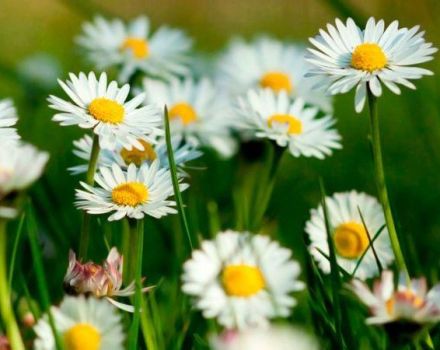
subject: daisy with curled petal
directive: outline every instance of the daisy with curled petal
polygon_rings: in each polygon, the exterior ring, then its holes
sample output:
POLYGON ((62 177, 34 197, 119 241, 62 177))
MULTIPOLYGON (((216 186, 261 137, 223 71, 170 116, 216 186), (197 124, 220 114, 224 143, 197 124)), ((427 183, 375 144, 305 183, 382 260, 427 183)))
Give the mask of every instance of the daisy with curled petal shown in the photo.
POLYGON ((308 78, 303 77, 312 66, 305 59, 306 49, 300 45, 285 43, 269 37, 260 37, 248 43, 241 39, 236 39, 232 41, 226 51, 219 59, 217 77, 219 84, 235 95, 243 94, 251 89, 268 88, 276 92, 284 91, 294 98, 301 98, 307 103, 318 107, 328 113, 332 111, 332 104, 331 97, 319 90, 312 88, 317 84, 321 85, 326 81, 322 77, 308 78))
POLYGON ((381 281, 376 281, 372 292, 366 284, 358 280, 353 280, 350 287, 353 291, 365 305, 369 307, 371 315, 366 321, 369 324, 385 324, 395 322, 405 322, 419 324, 432 323, 440 321, 440 284, 438 284, 429 291, 427 289, 426 278, 413 279, 408 283, 404 274, 401 274, 397 286, 395 286, 393 272, 391 271, 382 271, 381 281))
POLYGON ((153 33, 150 33, 150 20, 143 15, 126 24, 119 19, 107 20, 101 17, 96 17, 93 22, 88 22, 83 25, 83 33, 77 38, 77 42, 86 52, 90 61, 100 70, 115 66, 120 68, 119 81, 127 81, 138 69, 148 75, 169 79, 174 76, 183 76, 189 73, 188 64, 189 58, 188 54, 193 42, 183 31, 163 26, 153 33))
POLYGON ((173 137, 180 136, 190 145, 211 147, 224 157, 230 157, 235 153, 237 146, 235 141, 232 137, 229 129, 231 118, 229 99, 217 89, 211 81, 206 78, 196 81, 191 78, 182 80, 174 79, 167 83, 155 80, 148 79, 144 79, 144 88, 146 95, 146 103, 156 105, 163 109, 166 104, 171 125, 171 130, 173 137))
POLYGON ((249 130, 255 137, 273 140, 281 147, 288 147, 290 153, 296 157, 302 156, 323 159, 327 156, 332 154, 332 149, 339 149, 342 147, 340 143, 341 138, 337 130, 330 128, 334 125, 335 121, 331 116, 327 115, 322 118, 316 118, 318 112, 318 108, 306 106, 304 101, 300 98, 293 101, 289 98, 285 92, 275 93, 268 89, 256 91, 249 91, 246 96, 239 98, 239 107, 237 111, 240 118, 236 126, 245 130, 249 130))
POLYGON ((142 150, 144 146, 137 140, 144 139, 153 143, 157 135, 164 134, 160 128, 162 124, 162 118, 159 110, 152 106, 140 106, 144 99, 144 94, 140 94, 127 102, 127 98, 131 87, 127 84, 119 88, 117 82, 113 81, 108 84, 106 74, 102 73, 98 80, 92 71, 87 77, 83 72, 76 76, 70 73, 70 79, 65 82, 59 81, 60 85, 72 101, 70 102, 51 95, 48 100, 51 107, 59 112, 52 118, 63 126, 72 125, 77 125, 82 128, 93 129, 94 134, 99 135, 99 144, 102 149, 114 149, 118 143, 129 149, 135 147, 142 150))
POLYGON ((4 144, 4 143, 9 142, 15 142, 20 139, 20 137, 17 132, 14 126, 17 122, 18 118, 16 112, 16 110, 11 100, 7 99, 3 99, 5 100, 0 100, 0 142, 4 144))
POLYGON ((424 32, 419 32, 419 26, 409 28, 398 28, 398 21, 393 22, 386 28, 383 19, 376 22, 374 18, 369 19, 364 30, 360 29, 350 17, 345 24, 336 18, 336 26, 328 24, 327 31, 321 30, 319 35, 309 41, 316 47, 309 49, 311 56, 308 61, 316 67, 307 74, 311 76, 322 75, 330 78, 331 84, 327 91, 332 94, 346 93, 356 86, 355 107, 357 112, 362 111, 366 98, 368 88, 374 96, 379 97, 382 92, 382 83, 395 94, 400 94, 399 84, 414 89, 414 84, 409 80, 418 79, 425 75, 432 75, 432 71, 413 66, 433 59, 432 55, 438 50, 424 40, 424 32))
MULTIPOLYGON (((378 268, 374 253, 370 246, 368 233, 371 239, 380 231, 379 235, 373 244, 375 250, 380 261, 383 266, 388 266, 393 262, 394 258, 382 208, 377 199, 367 194, 354 191, 337 193, 330 197, 325 197, 330 225, 333 229, 331 233, 335 249, 337 262, 345 271, 352 274, 362 256, 362 261, 355 273, 355 277, 364 280, 378 274, 378 268), (363 226, 362 217, 365 222, 363 226)), ((322 206, 311 210, 311 218, 306 224, 305 230, 310 239, 309 250, 321 269, 326 273, 330 273, 329 252, 325 222, 322 206)))
POLYGON ((303 290, 304 284, 297 279, 301 271, 298 263, 291 259, 291 250, 282 247, 276 242, 263 235, 256 235, 245 232, 224 231, 218 234, 214 240, 202 242, 200 249, 193 252, 191 259, 184 264, 183 281, 182 291, 194 297, 195 306, 203 312, 205 318, 216 318, 219 323, 228 328, 244 329, 259 326, 266 326, 269 319, 277 317, 287 317, 296 301, 290 294, 294 291, 303 290))
MULTIPOLYGON (((115 308, 111 306, 108 302, 91 297, 85 298, 84 296, 74 297, 69 296, 64 298, 60 306, 51 308, 51 312, 54 318, 55 327, 60 334, 65 350, 123 350, 125 337, 121 318, 117 313, 115 308)), ((33 327, 37 337, 34 343, 34 350, 53 350, 57 349, 53 333, 49 323, 47 314, 33 327)))
MULTIPOLYGON (((80 183, 85 190, 76 190, 76 204, 79 209, 83 209, 90 214, 102 214, 113 213, 108 217, 108 221, 119 220, 125 217, 136 219, 141 219, 146 215, 157 218, 176 213, 175 202, 169 199, 174 193, 170 172, 167 170, 159 167, 159 163, 156 159, 151 165, 144 164, 138 169, 135 164, 130 164, 125 172, 119 165, 114 162, 111 168, 103 167, 99 168, 99 172, 95 176, 95 181, 100 187, 93 187, 82 182, 80 183)), ((185 190, 189 185, 181 183, 180 188, 181 191, 185 190)))

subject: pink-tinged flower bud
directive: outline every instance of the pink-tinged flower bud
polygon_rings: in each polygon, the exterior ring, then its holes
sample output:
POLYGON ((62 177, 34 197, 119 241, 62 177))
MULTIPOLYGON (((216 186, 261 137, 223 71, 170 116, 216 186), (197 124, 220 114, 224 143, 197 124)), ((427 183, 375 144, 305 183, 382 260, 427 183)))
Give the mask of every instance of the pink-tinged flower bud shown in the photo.
POLYGON ((6 336, 2 335, 0 335, 0 350, 11 350, 10 344, 6 336))

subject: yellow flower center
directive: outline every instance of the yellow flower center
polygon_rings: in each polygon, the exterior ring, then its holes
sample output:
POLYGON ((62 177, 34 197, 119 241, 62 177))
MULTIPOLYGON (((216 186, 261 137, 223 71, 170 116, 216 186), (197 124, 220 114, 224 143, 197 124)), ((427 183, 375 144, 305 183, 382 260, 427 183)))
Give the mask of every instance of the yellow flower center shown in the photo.
POLYGON ((138 205, 146 202, 148 198, 148 190, 146 186, 142 183, 138 182, 127 182, 115 187, 112 191, 112 198, 113 202, 119 205, 128 206, 134 207, 138 205))
POLYGON ((67 350, 99 350, 101 343, 101 337, 100 333, 96 328, 89 324, 85 323, 79 323, 74 326, 64 333, 64 340, 65 346, 67 350))
POLYGON ((143 151, 133 147, 131 150, 124 148, 120 151, 120 154, 126 164, 128 165, 132 163, 139 167, 141 165, 146 161, 154 161, 157 157, 156 153, 152 145, 144 140, 139 140, 139 141, 145 149, 143 151))
POLYGON ((288 133, 291 134, 301 134, 302 130, 302 122, 294 116, 286 114, 276 114, 269 117, 268 122, 269 127, 273 127, 273 123, 283 124, 287 124, 288 126, 288 133))
POLYGON ((260 86, 264 88, 269 88, 277 92, 284 90, 288 92, 291 92, 293 88, 290 78, 287 74, 282 72, 273 71, 267 73, 263 75, 260 81, 260 86))
POLYGON ((381 69, 385 67, 387 63, 387 59, 385 54, 381 48, 377 44, 371 43, 365 43, 357 46, 352 54, 351 60, 351 64, 355 69, 371 72, 381 69))
POLYGON ((143 59, 147 57, 148 57, 150 52, 148 43, 146 40, 134 37, 130 37, 126 38, 122 45, 122 49, 127 50, 131 50, 131 51, 133 55, 136 59, 143 59))
POLYGON ((414 308, 414 309, 418 309, 422 308, 425 304, 425 300, 414 293, 414 291, 407 289, 408 290, 399 291, 395 292, 395 293, 391 298, 387 300, 385 305, 387 311, 389 315, 393 315, 396 301, 400 302, 401 303, 403 302, 408 304, 414 308))
POLYGON ((117 124, 121 123, 123 120, 125 111, 123 106, 115 101, 110 99, 104 98, 95 98, 89 105, 88 110, 90 114, 95 119, 106 123, 117 124))
POLYGON ((345 258, 351 259, 355 259, 361 256, 367 248, 369 244, 367 233, 363 225, 356 222, 348 222, 338 226, 335 231, 333 239, 334 241, 335 247, 339 255, 345 258))
POLYGON ((169 115, 170 119, 175 119, 173 120, 180 118, 181 122, 185 125, 191 124, 197 120, 197 115, 195 111, 191 105, 187 103, 183 102, 179 103, 176 103, 169 111, 169 115))
POLYGON ((230 265, 225 267, 222 273, 222 280, 226 293, 231 296, 240 297, 249 297, 257 293, 265 287, 265 281, 262 272, 258 267, 246 265, 230 265))

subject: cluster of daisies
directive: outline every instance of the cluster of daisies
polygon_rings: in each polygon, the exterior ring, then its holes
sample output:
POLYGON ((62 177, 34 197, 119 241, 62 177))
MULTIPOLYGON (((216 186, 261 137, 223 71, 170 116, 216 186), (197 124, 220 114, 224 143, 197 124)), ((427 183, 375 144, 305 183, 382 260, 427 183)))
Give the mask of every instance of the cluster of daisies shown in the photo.
MULTIPOLYGON (((77 42, 96 69, 110 72, 70 74, 67 80, 58 82, 66 96, 49 96, 49 106, 56 111, 53 120, 64 126, 76 125, 86 131, 85 135, 74 143, 74 154, 83 162, 68 169, 75 175, 87 175, 76 191, 76 205, 86 216, 97 215, 112 220, 143 220, 146 216, 158 219, 176 212, 170 154, 172 149, 177 167, 177 187, 181 192, 188 188, 187 163, 200 157, 206 149, 213 149, 223 159, 235 155, 240 141, 255 140, 265 141, 295 157, 326 158, 341 147, 341 136, 335 128, 331 95, 347 92, 355 87, 355 110, 361 112, 369 95, 380 97, 383 84, 395 93, 400 93, 399 85, 415 88, 410 81, 432 73, 414 65, 431 60, 435 49, 417 28, 399 28, 396 21, 388 26, 371 18, 363 30, 350 19, 344 23, 338 19, 310 41, 315 48, 281 42, 268 37, 260 37, 250 42, 235 38, 207 71, 194 73, 197 64, 191 57, 192 41, 180 30, 162 27, 152 33, 148 18, 140 17, 129 23, 97 17, 94 21, 85 24, 77 42), (170 143, 166 139, 164 116, 169 118, 171 129, 170 143), (109 78, 116 71, 116 81, 109 78)), ((300 330, 270 322, 290 316, 297 302, 293 294, 305 289, 300 267, 292 252, 264 234, 227 230, 202 243, 183 266, 182 290, 206 319, 215 319, 223 330, 209 340, 212 348, 219 350, 250 349, 320 349, 317 341, 300 330)), ((425 280, 401 281, 395 286, 392 272, 386 270, 372 293, 365 281, 380 274, 382 268, 391 267, 395 259, 381 203, 372 196, 354 190, 328 196, 311 214, 305 226, 311 256, 325 275, 330 273, 331 241, 341 273, 354 277, 351 288, 373 314, 366 322, 380 324, 403 320, 420 324, 440 321, 440 286, 428 292, 425 280)), ((126 338, 119 309, 139 313, 132 305, 120 302, 115 298, 133 296, 137 290, 133 281, 124 287, 123 257, 115 246, 102 265, 91 262, 84 263, 71 251, 63 286, 68 296, 35 324, 35 349, 50 350, 57 348, 57 332, 67 350, 123 349, 126 338)), ((14 127, 17 120, 15 110, 8 100, 0 103, 0 217, 10 219, 17 215, 22 191, 40 176, 48 158, 47 154, 21 142, 14 127)))

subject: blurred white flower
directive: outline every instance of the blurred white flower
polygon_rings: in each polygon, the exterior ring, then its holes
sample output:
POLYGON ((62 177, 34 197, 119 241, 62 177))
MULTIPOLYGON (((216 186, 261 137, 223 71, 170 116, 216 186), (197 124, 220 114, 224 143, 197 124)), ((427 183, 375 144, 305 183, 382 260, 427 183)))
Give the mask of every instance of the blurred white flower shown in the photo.
POLYGON ((0 143, 5 144, 9 142, 13 143, 18 141, 20 138, 15 127, 18 120, 17 113, 12 101, 8 99, 3 99, 5 100, 0 100, 0 143))
POLYGON ((32 88, 39 87, 46 90, 54 89, 56 86, 57 77, 62 73, 62 69, 59 63, 54 56, 44 53, 37 53, 27 57, 18 64, 17 69, 18 74, 25 83, 25 87, 31 86, 32 88))

